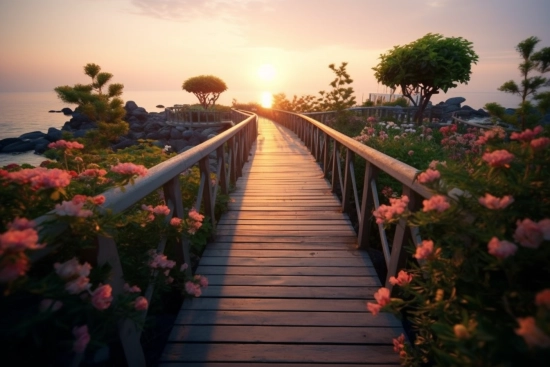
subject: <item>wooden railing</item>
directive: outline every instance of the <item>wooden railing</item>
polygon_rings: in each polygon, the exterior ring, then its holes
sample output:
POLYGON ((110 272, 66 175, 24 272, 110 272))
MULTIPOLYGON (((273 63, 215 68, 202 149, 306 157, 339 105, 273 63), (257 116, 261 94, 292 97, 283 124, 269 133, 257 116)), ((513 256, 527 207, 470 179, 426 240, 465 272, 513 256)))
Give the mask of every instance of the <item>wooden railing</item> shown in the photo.
MULTIPOLYGON (((377 185, 377 177, 380 172, 384 172, 402 184, 403 194, 409 197, 409 210, 415 210, 419 208, 423 199, 431 197, 432 193, 424 186, 415 181, 418 170, 408 165, 360 143, 328 127, 322 123, 304 115, 282 111, 272 110, 262 110, 261 114, 265 115, 296 133, 309 149, 314 157, 322 166, 325 176, 331 178, 332 192, 341 192, 342 211, 352 217, 356 217, 358 222, 358 246, 365 248, 369 247, 373 217, 372 212, 380 206, 377 185), (363 185, 362 197, 360 199, 355 172, 355 157, 364 159, 366 166, 363 185)), ((378 224, 379 237, 388 271, 385 286, 391 290, 393 286, 387 281, 406 265, 407 256, 404 246, 411 241, 416 244, 421 242, 417 227, 407 227, 406 220, 401 220, 396 226, 391 249, 388 242, 385 229, 382 224, 378 224)))
MULTIPOLYGON (((232 111, 233 117, 238 117, 242 122, 217 136, 166 161, 150 169, 145 177, 136 179, 134 184, 129 184, 122 190, 118 188, 109 190, 103 194, 106 200, 102 207, 105 211, 109 210, 114 214, 123 212, 145 197, 159 189, 163 190, 166 205, 171 209, 166 219, 168 222, 172 217, 184 218, 184 211, 180 186, 179 175, 186 170, 198 164, 200 171, 200 184, 195 207, 198 211, 203 204, 205 216, 211 219, 213 228, 215 225, 215 215, 214 208, 217 192, 228 194, 230 187, 242 174, 242 167, 247 160, 251 147, 257 136, 257 116, 239 111, 232 111), (217 160, 216 182, 211 181, 209 158, 215 152, 217 160)), ((116 243, 112 238, 98 237, 97 262, 99 266, 108 263, 112 269, 111 285, 113 297, 123 292, 124 277, 116 243)), ((119 335, 129 367, 145 366, 145 358, 140 342, 141 331, 133 321, 125 320, 119 323, 119 335)), ((176 250, 177 261, 190 263, 189 244, 182 235, 176 250)), ((157 253, 164 253, 167 240, 159 235, 160 240, 157 249, 157 253)), ((50 249, 38 250, 31 260, 36 261, 52 250, 50 249)), ((151 283, 144 294, 150 303, 153 292, 153 287, 151 283)), ((39 225, 51 218, 48 214, 35 220, 39 225)), ((54 232, 61 233, 64 228, 56 227, 54 232)), ((143 312, 142 319, 146 318, 146 311, 143 312)), ((72 364, 77 365, 79 360, 72 364)))
MULTIPOLYGON (((383 106, 374 106, 372 107, 357 107, 346 109, 349 111, 360 117, 368 117, 373 116, 379 119, 391 117, 396 122, 412 122, 417 111, 418 111, 418 107, 383 106)), ((321 112, 309 112, 301 113, 304 115, 315 119, 326 124, 337 115, 337 111, 325 111, 321 112)), ((436 107, 426 108, 423 115, 430 122, 446 117, 441 108, 436 107)), ((450 113, 447 117, 450 119, 450 113)))
POLYGON ((239 117, 232 111, 209 111, 194 109, 184 106, 175 106, 165 108, 166 119, 168 123, 200 124, 207 124, 220 123, 223 121, 232 121, 236 123, 241 121, 234 119, 239 117))

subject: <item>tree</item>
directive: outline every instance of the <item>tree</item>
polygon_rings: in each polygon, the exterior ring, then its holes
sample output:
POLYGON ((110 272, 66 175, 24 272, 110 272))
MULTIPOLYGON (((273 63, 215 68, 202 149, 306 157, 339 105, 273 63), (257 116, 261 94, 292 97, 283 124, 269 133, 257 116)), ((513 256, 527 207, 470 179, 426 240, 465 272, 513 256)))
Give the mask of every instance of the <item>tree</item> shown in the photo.
POLYGON ((521 102, 516 112, 520 119, 522 129, 525 129, 527 116, 533 107, 528 97, 532 96, 534 99, 539 101, 539 109, 543 110, 548 110, 548 99, 547 92, 537 95, 537 91, 541 88, 549 85, 549 80, 539 75, 533 76, 529 76, 530 72, 537 71, 542 75, 550 70, 550 48, 546 47, 535 53, 535 46, 541 41, 536 37, 532 36, 520 42, 516 47, 516 49, 524 61, 518 65, 522 78, 520 86, 513 80, 506 81, 498 90, 507 93, 520 95, 521 102))
POLYGON ((110 84, 107 89, 107 93, 103 93, 103 89, 112 78, 113 74, 104 72, 100 72, 101 68, 98 64, 89 63, 84 66, 84 73, 92 79, 91 84, 76 84, 72 87, 66 85, 57 87, 54 89, 61 100, 67 103, 78 104, 77 111, 84 114, 94 121, 100 122, 115 123, 121 121, 126 112, 123 107, 123 101, 119 97, 122 95, 124 86, 118 83, 110 84))
POLYGON ((335 72, 336 78, 329 84, 333 88, 330 92, 320 91, 321 98, 319 102, 320 107, 322 110, 331 111, 329 110, 341 112, 356 105, 353 87, 345 87, 353 83, 353 82, 346 70, 347 62, 342 62, 340 67, 336 68, 334 64, 330 64, 329 68, 335 72))
POLYGON ((190 93, 193 93, 198 99, 200 103, 205 110, 212 106, 214 106, 220 94, 227 90, 227 87, 224 81, 217 77, 210 75, 201 75, 187 79, 182 85, 182 89, 190 93))
POLYGON ((393 89, 400 87, 403 95, 409 99, 413 105, 419 107, 415 119, 420 122, 432 95, 438 94, 440 90, 446 92, 451 88, 457 87, 457 83, 467 83, 470 79, 472 63, 477 64, 478 56, 472 48, 472 43, 460 37, 443 37, 442 35, 430 33, 413 42, 403 46, 396 46, 386 54, 381 54, 379 64, 373 68, 377 81, 393 89), (412 95, 420 95, 418 103, 412 95))
POLYGON ((122 120, 126 113, 123 105, 124 103, 120 97, 123 92, 124 84, 114 83, 107 86, 114 74, 105 72, 101 72, 101 67, 93 63, 89 63, 84 66, 84 73, 91 78, 91 84, 76 84, 72 87, 67 85, 54 88, 59 98, 64 102, 78 105, 75 110, 85 115, 93 121, 97 122, 98 126, 98 131, 92 131, 88 132, 89 137, 95 140, 101 146, 106 146, 111 142, 117 141, 120 136, 128 133, 128 124, 122 120), (106 86, 107 88, 106 92, 103 91, 106 86))

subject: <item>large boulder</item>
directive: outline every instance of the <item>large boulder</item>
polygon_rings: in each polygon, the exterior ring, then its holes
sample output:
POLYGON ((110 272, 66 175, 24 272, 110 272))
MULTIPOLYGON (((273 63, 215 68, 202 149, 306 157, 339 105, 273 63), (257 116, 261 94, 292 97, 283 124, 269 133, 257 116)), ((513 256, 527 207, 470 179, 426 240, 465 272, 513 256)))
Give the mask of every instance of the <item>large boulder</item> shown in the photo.
POLYGON ((192 130, 187 130, 182 133, 182 137, 185 139, 189 139, 193 137, 194 133, 192 130))
POLYGON ((34 143, 34 149, 35 153, 40 154, 44 153, 45 151, 49 149, 48 146, 51 142, 46 138, 39 138, 31 141, 34 143))
POLYGON ((69 108, 66 107, 61 110, 61 111, 64 115, 68 116, 73 114, 73 111, 69 108))
POLYGON ((35 145, 32 141, 26 140, 21 140, 21 141, 13 143, 3 147, 2 149, 2 153, 19 153, 26 152, 32 150, 34 150, 35 146, 35 145))
POLYGON ((450 105, 456 105, 460 106, 460 104, 466 101, 466 99, 462 97, 452 97, 454 98, 450 98, 445 101, 445 104, 450 105))
POLYGON ((127 112, 133 111, 134 110, 138 108, 138 105, 133 101, 127 101, 124 108, 125 108, 127 112))
POLYGON ((35 131, 33 132, 22 134, 19 138, 24 140, 27 139, 31 140, 41 138, 46 136, 47 135, 40 131, 35 131))
POLYGON ((5 147, 14 143, 21 142, 23 141, 23 139, 17 138, 6 138, 0 140, 0 151, 2 151, 3 147, 5 147))
POLYGON ((62 131, 56 128, 51 127, 48 130, 46 137, 49 141, 54 142, 59 140, 62 139, 62 131))
POLYGON ((149 115, 145 109, 141 107, 139 107, 137 108, 131 112, 131 116, 135 117, 136 118, 140 121, 144 122, 148 120, 149 115))
POLYGON ((170 139, 180 139, 182 138, 182 134, 179 130, 175 129, 171 129, 170 134, 170 139))

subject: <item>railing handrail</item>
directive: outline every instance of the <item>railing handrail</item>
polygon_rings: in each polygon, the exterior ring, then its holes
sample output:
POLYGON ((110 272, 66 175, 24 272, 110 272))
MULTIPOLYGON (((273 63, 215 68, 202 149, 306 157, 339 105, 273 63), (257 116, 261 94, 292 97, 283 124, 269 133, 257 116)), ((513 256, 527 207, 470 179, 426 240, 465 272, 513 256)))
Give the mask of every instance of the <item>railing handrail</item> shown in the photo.
MULTIPOLYGON (((429 189, 415 180, 416 175, 421 171, 407 164, 363 144, 305 115, 296 113, 292 113, 304 119, 324 132, 342 145, 350 149, 372 164, 379 168, 402 183, 410 187, 424 198, 428 198, 433 195, 429 189)), ((285 111, 277 111, 282 112, 290 113, 285 111)))

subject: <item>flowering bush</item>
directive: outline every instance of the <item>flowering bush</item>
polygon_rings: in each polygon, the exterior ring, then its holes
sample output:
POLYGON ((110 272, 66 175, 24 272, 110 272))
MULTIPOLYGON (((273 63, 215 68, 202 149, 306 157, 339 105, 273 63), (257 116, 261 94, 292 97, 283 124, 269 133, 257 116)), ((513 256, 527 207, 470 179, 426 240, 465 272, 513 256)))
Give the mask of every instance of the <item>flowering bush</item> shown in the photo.
POLYGON ((374 302, 367 303, 367 308, 374 314, 385 310, 405 317, 412 325, 408 343, 404 335, 394 340, 394 346, 404 365, 416 366, 427 365, 485 366, 496 365, 545 365, 550 357, 550 150, 541 127, 510 135, 511 142, 505 144, 499 132, 489 131, 467 141, 476 141, 477 151, 472 149, 469 159, 462 161, 448 160, 446 165, 436 162, 417 176, 418 180, 433 190, 434 196, 423 201, 420 211, 410 212, 402 204, 409 201, 406 196, 391 201, 374 212, 377 222, 387 224, 405 218, 410 226, 419 228, 423 241, 411 246, 408 267, 388 280, 396 288, 392 295, 385 287, 377 291, 374 302))
POLYGON ((134 147, 115 154, 88 148, 86 144, 62 140, 52 145, 48 155, 57 157, 60 161, 46 161, 39 167, 11 165, 0 169, 0 290, 3 296, 0 302, 0 342, 10 347, 3 356, 4 360, 24 365, 48 364, 53 365, 67 364, 71 353, 89 353, 117 338, 117 322, 127 318, 143 324, 143 311, 156 307, 159 297, 176 289, 190 296, 198 297, 209 282, 203 277, 186 275, 187 264, 178 264, 173 260, 175 244, 184 239, 191 241, 198 253, 210 234, 211 226, 191 205, 195 200, 199 180, 198 171, 194 169, 180 176, 183 189, 184 204, 190 208, 185 217, 166 220, 171 211, 165 204, 161 192, 150 195, 141 202, 120 215, 114 215, 102 207, 106 199, 101 193, 108 188, 132 183, 135 177, 147 175, 147 168, 135 159, 138 155, 149 167, 171 156, 146 142, 142 148, 134 147), (126 283, 123 291, 115 296, 111 283, 111 266, 97 264, 97 235, 115 238, 121 260, 126 283), (166 243, 166 253, 157 253, 157 248, 162 237, 166 243), (153 286, 154 291, 150 302, 142 291, 153 286), (29 218, 37 218, 46 213, 50 214, 38 225, 29 218), (131 158, 131 162, 119 163, 125 158, 131 158), (141 149, 140 155, 132 154, 141 149))

